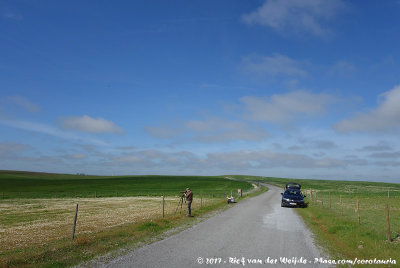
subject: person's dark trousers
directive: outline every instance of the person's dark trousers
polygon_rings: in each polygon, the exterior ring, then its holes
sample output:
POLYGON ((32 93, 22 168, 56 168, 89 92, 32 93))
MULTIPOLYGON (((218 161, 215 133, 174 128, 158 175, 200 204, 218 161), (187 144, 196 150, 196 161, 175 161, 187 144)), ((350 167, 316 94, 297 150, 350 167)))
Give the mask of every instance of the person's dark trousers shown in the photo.
POLYGON ((187 216, 190 217, 191 215, 191 205, 192 201, 187 201, 187 216))

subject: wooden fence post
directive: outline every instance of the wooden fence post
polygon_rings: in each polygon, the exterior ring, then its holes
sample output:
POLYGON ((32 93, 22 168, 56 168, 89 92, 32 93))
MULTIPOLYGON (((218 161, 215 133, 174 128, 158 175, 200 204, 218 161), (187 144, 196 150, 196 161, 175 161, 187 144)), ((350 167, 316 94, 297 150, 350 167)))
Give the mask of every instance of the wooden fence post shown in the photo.
POLYGON ((331 192, 329 192, 329 207, 331 210, 331 192))
POLYGON ((203 192, 201 190, 201 201, 200 208, 202 208, 202 202, 203 192))
POLYGON ((357 198, 357 208, 358 222, 359 226, 360 224, 360 216, 359 203, 358 196, 357 198))
POLYGON ((389 242, 393 241, 391 240, 390 225, 389 209, 389 207, 387 203, 386 206, 386 213, 387 229, 387 234, 388 242, 389 242))
POLYGON ((165 215, 165 197, 163 194, 162 198, 164 198, 162 200, 163 204, 162 208, 163 210, 162 212, 163 216, 164 219, 165 215))
POLYGON ((72 240, 74 239, 75 235, 76 226, 78 211, 78 204, 76 204, 76 208, 75 212, 74 221, 72 233, 72 240))

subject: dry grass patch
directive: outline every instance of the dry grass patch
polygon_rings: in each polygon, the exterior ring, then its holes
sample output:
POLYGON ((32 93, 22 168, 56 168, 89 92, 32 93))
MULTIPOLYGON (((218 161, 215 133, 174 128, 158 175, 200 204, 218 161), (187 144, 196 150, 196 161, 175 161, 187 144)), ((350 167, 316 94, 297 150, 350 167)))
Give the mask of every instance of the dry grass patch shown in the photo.
MULTIPOLYGON (((154 219, 162 216, 162 197, 126 197, 124 198, 92 198, 48 199, 3 200, 0 204, 0 253, 9 250, 34 246, 44 246, 55 240, 71 237, 73 221, 76 204, 79 204, 78 218, 76 232, 77 234, 82 235, 98 232, 116 226, 154 219)), ((179 198, 165 197, 165 211, 166 215, 175 213, 179 198)), ((200 208, 200 199, 195 199, 192 207, 195 209, 200 208)), ((213 199, 203 199, 203 206, 217 201, 213 199)), ((185 213, 185 204, 183 204, 182 213, 185 213)))

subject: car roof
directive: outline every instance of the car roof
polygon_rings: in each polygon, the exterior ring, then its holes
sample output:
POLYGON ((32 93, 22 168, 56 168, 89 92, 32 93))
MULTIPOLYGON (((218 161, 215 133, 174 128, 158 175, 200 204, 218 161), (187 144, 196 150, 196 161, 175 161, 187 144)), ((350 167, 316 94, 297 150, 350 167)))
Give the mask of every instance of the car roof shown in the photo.
POLYGON ((286 188, 292 188, 301 189, 301 185, 297 183, 292 182, 288 182, 287 184, 286 182, 286 188))

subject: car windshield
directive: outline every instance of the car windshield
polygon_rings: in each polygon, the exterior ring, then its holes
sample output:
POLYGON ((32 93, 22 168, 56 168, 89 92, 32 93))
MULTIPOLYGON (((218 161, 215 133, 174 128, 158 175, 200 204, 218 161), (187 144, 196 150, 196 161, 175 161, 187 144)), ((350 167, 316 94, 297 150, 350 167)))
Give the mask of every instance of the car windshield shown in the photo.
POLYGON ((285 195, 296 195, 301 196, 301 192, 297 190, 287 190, 285 193, 285 195))
POLYGON ((286 186, 286 188, 296 188, 300 189, 302 187, 298 184, 294 183, 288 183, 286 186))

